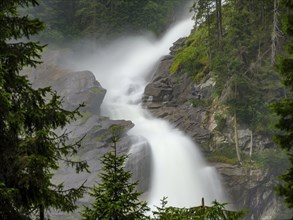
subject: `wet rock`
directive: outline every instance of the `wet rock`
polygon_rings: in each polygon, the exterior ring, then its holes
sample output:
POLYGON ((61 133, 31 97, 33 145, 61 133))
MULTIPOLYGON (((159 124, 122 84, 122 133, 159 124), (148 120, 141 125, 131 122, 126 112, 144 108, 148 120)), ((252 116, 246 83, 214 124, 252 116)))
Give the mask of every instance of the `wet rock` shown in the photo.
MULTIPOLYGON (((163 59, 156 70, 150 83, 145 87, 143 102, 144 107, 149 109, 150 112, 157 117, 166 119, 176 127, 186 132, 190 136, 194 138, 199 143, 210 138, 211 132, 202 126, 206 116, 205 112, 201 110, 193 108, 191 106, 190 100, 193 96, 190 91, 193 87, 193 83, 186 74, 179 75, 172 77, 170 75, 170 67, 172 63, 172 56, 168 56, 168 59, 163 59)), ((176 46, 180 45, 185 39, 181 39, 176 46)))
MULTIPOLYGON (((234 132, 233 117, 224 114, 225 108, 216 106, 212 95, 215 84, 215 80, 211 78, 207 77, 200 83, 195 85, 190 77, 181 68, 178 72, 171 75, 169 71, 172 64, 173 55, 183 42, 183 39, 171 49, 171 55, 162 60, 149 84, 146 87, 145 92, 144 107, 148 109, 154 116, 167 120, 177 128, 183 131, 199 144, 204 152, 208 154, 210 150, 223 146, 234 146, 234 132), (215 115, 219 115, 226 119, 223 128, 218 128, 217 120, 215 119, 215 115), (198 102, 201 104, 194 105, 198 102), (209 105, 205 106, 206 102, 209 105)), ((276 219, 280 213, 281 201, 276 195, 273 189, 275 185, 276 174, 263 168, 243 167, 236 165, 216 163, 214 165, 223 178, 223 182, 227 190, 227 193, 236 209, 249 209, 247 219, 276 219)), ((274 147, 270 136, 262 134, 253 134, 253 153, 268 148, 274 147)), ((251 130, 243 125, 239 125, 238 132, 239 143, 242 152, 249 152, 250 148, 251 134, 251 130)))
POLYGON ((148 84, 145 89, 144 94, 144 99, 145 101, 149 99, 149 97, 152 97, 152 103, 159 103, 166 102, 170 101, 173 97, 173 88, 171 87, 171 83, 168 77, 171 60, 167 59, 169 60, 162 60, 161 64, 155 72, 153 80, 152 79, 153 83, 148 84))
POLYGON ((62 105, 65 109, 69 110, 73 110, 77 108, 80 104, 84 103, 85 107, 80 110, 86 112, 90 112, 97 115, 100 111, 100 106, 104 98, 106 91, 95 78, 93 74, 89 71, 84 71, 74 72, 69 70, 63 69, 57 66, 52 66, 46 63, 39 65, 38 68, 26 73, 28 77, 32 83, 33 88, 41 88, 49 86, 56 91, 59 96, 64 97, 62 105))
POLYGON ((176 42, 174 42, 172 47, 170 47, 170 54, 172 55, 176 54, 176 53, 181 46, 183 46, 186 39, 186 37, 178 39, 176 42))
POLYGON ((140 192, 145 192, 149 189, 150 185, 151 167, 151 149, 148 142, 144 139, 140 137, 132 137, 132 147, 129 152, 129 158, 127 161, 125 166, 127 170, 131 171, 132 175, 132 181, 134 182, 139 181, 138 190, 140 192))

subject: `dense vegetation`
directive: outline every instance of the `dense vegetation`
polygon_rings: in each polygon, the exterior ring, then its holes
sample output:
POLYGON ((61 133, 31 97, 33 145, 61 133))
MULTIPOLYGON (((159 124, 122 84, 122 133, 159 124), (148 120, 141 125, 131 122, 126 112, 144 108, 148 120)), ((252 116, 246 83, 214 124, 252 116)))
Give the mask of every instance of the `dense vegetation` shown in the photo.
MULTIPOLYGON (((240 123, 242 127, 248 128, 252 131, 251 138, 251 147, 253 134, 261 134, 272 137, 277 131, 276 141, 287 153, 292 165, 292 114, 293 110, 292 99, 292 5, 292 1, 267 0, 255 1, 231 0, 224 1, 200 0, 193 4, 192 9, 196 26, 193 32, 186 40, 184 46, 178 49, 171 68, 172 75, 183 69, 194 79, 195 84, 203 82, 211 77, 215 82, 213 93, 209 100, 192 100, 192 104, 211 108, 216 113, 215 118, 218 125, 217 131, 223 131, 227 126, 227 119, 234 118, 236 154, 232 152, 230 146, 224 146, 214 152, 213 159, 222 160, 229 163, 237 162, 241 164, 245 161, 255 161, 257 166, 264 166, 278 173, 288 165, 285 152, 274 148, 255 153, 249 156, 240 151, 237 136, 237 130, 240 123), (278 131, 272 126, 279 120, 269 106, 274 102, 281 99, 283 100, 273 105, 274 110, 280 118, 277 126, 278 131), (284 83, 287 89, 281 84, 278 72, 284 77, 284 83), (283 48, 284 44, 286 49, 285 54, 283 48)), ((292 207, 292 166, 280 179, 284 180, 278 190, 280 194, 284 196, 289 206, 292 207)))
POLYGON ((253 135, 259 133, 265 133, 270 136, 273 134, 274 130, 271 125, 276 121, 276 116, 271 112, 269 107, 270 103, 288 95, 285 89, 280 83, 280 78, 275 69, 276 56, 282 52, 281 47, 285 40, 281 30, 280 14, 286 9, 280 5, 277 0, 259 1, 251 1, 233 0, 225 1, 225 4, 218 0, 216 5, 211 1, 202 1, 200 0, 191 7, 195 14, 194 18, 196 26, 192 34, 186 39, 185 44, 177 53, 171 68, 171 73, 176 73, 181 67, 193 78, 196 84, 205 80, 211 78, 216 82, 210 102, 200 102, 205 104, 209 104, 209 107, 215 110, 217 123, 223 128, 226 127, 228 118, 234 118, 235 141, 237 156, 237 160, 242 163, 241 154, 238 144, 237 129, 239 124, 251 130, 253 135))
MULTIPOLYGON (((280 116, 280 118, 277 124, 277 128, 281 131, 275 136, 275 141, 281 148, 285 149, 288 155, 289 159, 291 163, 291 167, 281 177, 282 181, 278 188, 279 194, 284 197, 288 205, 288 207, 293 208, 293 146, 293 106, 293 98, 284 98, 279 102, 273 104, 274 111, 280 116)), ((291 40, 286 45, 286 52, 280 59, 278 63, 278 70, 282 77, 283 77, 284 83, 291 92, 293 92, 293 45, 292 41, 293 35, 293 1, 283 0, 282 3, 287 9, 283 16, 283 29, 287 36, 291 40)))
POLYGON ((30 10, 30 13, 44 21, 46 25, 45 31, 39 36, 47 42, 64 43, 83 38, 91 40, 103 40, 126 33, 138 33, 142 31, 151 31, 159 35, 165 29, 172 19, 176 18, 175 8, 178 12, 178 5, 188 1, 186 0, 101 0, 41 0, 39 7, 30 10))
MULTIPOLYGON (((277 82, 278 77, 274 69, 275 56, 279 51, 279 43, 282 39, 280 35, 281 33, 274 29, 274 0, 253 2, 249 1, 231 0, 222 5, 221 16, 219 19, 217 10, 212 3, 214 1, 200 1, 192 8, 196 12, 195 19, 197 26, 193 33, 186 41, 186 46, 176 55, 174 63, 171 70, 173 73, 183 66, 186 71, 198 82, 207 76, 212 77, 216 80, 216 84, 214 92, 214 98, 225 105, 229 106, 229 112, 233 114, 236 113, 240 122, 247 124, 252 130, 257 131, 267 129, 271 116, 266 105, 278 97, 284 96, 282 88, 277 82), (272 34, 276 34, 276 39, 271 38, 272 34), (221 23, 220 30, 218 23, 221 23)), ((278 29, 281 25, 277 23, 278 29)), ((281 10, 279 7, 275 10, 281 10)))
POLYGON ((31 19, 26 16, 20 16, 17 11, 18 6, 25 7, 38 4, 35 0, 20 0, 16 1, 0 1, 0 101, 1 105, 0 112, 0 213, 0 219, 29 219, 35 214, 42 220, 46 209, 53 208, 64 211, 71 211, 76 208, 75 201, 83 195, 85 187, 65 189, 62 183, 55 184, 51 182, 53 171, 59 168, 59 160, 63 160, 69 165, 75 166, 78 172, 87 168, 86 162, 73 162, 67 159, 77 151, 78 143, 67 144, 67 133, 58 134, 53 131, 57 128, 63 127, 70 121, 75 118, 78 109, 72 112, 61 109, 61 98, 49 88, 33 89, 25 76, 21 76, 19 72, 26 66, 34 67, 38 64, 43 47, 36 42, 23 42, 15 41, 21 38, 27 38, 43 29, 43 24, 37 19, 31 19))

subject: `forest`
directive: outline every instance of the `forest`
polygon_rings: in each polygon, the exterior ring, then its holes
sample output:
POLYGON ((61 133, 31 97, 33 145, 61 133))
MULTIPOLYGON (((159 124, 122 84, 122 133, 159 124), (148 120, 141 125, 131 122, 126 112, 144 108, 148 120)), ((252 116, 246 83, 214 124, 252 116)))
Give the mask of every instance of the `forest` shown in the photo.
POLYGON ((46 24, 46 29, 38 35, 42 39, 46 42, 60 43, 70 42, 84 38, 95 41, 99 41, 108 40, 127 33, 136 34, 146 31, 152 32, 157 35, 163 32, 172 21, 176 19, 176 9, 181 3, 185 4, 189 1, 171 0, 142 0, 138 1, 124 0, 92 0, 88 1, 78 0, 40 0, 38 6, 25 11, 31 15, 40 19, 46 24))
MULTIPOLYGON (((121 36, 150 33, 158 39, 179 16, 178 8, 185 6, 190 1, 170 0, 13 0, 0 2, 0 186, 0 219, 46 219, 45 213, 53 209, 64 212, 72 212, 77 208, 76 201, 88 193, 95 199, 92 205, 84 208, 81 214, 84 219, 242 219, 246 211, 227 211, 225 205, 215 201, 211 207, 205 206, 186 208, 167 207, 167 198, 162 198, 160 207, 155 210, 152 217, 145 215, 150 210, 146 202, 138 200, 141 193, 136 191, 136 183, 129 183, 132 174, 124 169, 124 164, 129 156, 116 154, 116 145, 119 139, 112 129, 112 151, 104 155, 100 160, 104 167, 100 176, 101 182, 90 190, 83 184, 78 188, 67 189, 63 184, 55 184, 51 181, 61 162, 80 172, 88 172, 89 167, 86 160, 72 160, 72 156, 77 154, 83 139, 70 143, 68 133, 56 134, 56 130, 62 128, 82 115, 80 111, 84 104, 71 111, 62 108, 62 97, 49 87, 34 89, 28 79, 20 72, 25 68, 36 68, 42 61, 41 53, 48 48, 67 49, 76 42, 85 40, 97 43, 110 41, 121 36)), ((170 75, 177 76, 185 72, 196 85, 211 77, 215 82, 215 86, 210 96, 204 100, 194 99, 190 101, 193 107, 204 107, 215 113, 218 132, 229 127, 229 119, 233 119, 232 128, 235 132, 234 141, 236 152, 235 162, 239 167, 258 166, 257 162, 266 163, 270 169, 280 175, 276 191, 285 201, 289 208, 293 207, 292 185, 293 181, 293 127, 293 101, 292 97, 293 85, 293 52, 292 48, 293 22, 293 4, 291 0, 198 0, 193 3, 190 9, 194 22, 194 28, 183 44, 177 48, 170 69, 170 75), (251 148, 247 153, 240 149, 237 134, 240 125, 250 129, 252 135, 266 135, 276 144, 266 152, 271 152, 267 157, 251 148), (281 174, 278 166, 283 166, 281 174)), ((218 151, 225 151, 225 146, 220 146, 218 151)), ((210 158, 217 158, 210 152, 210 158)), ((226 156, 223 160, 231 159, 226 156)))

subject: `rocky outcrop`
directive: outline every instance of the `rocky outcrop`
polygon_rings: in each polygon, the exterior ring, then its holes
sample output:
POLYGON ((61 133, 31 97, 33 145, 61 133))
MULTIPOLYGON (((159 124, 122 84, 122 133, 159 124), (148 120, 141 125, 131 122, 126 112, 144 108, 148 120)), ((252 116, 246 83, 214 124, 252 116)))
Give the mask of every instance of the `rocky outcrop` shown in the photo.
MULTIPOLYGON (((43 58, 44 62, 35 69, 27 69, 21 73, 28 76, 33 88, 40 88, 50 86, 54 90, 63 98, 63 107, 68 110, 72 110, 78 107, 83 102, 85 106, 80 109, 82 117, 77 118, 77 120, 69 124, 62 130, 56 130, 57 133, 66 130, 69 135, 69 142, 74 142, 82 139, 77 155, 73 156, 72 160, 86 160, 89 166, 90 173, 82 173, 76 174, 74 169, 61 164, 60 168, 54 175, 53 181, 57 183, 64 183, 65 188, 78 187, 83 183, 87 186, 92 186, 99 181, 98 174, 102 168, 99 160, 101 156, 112 149, 112 143, 111 139, 113 135, 111 131, 113 126, 119 127, 119 133, 120 139, 117 145, 117 150, 119 154, 124 154, 128 153, 131 145, 135 144, 138 146, 131 153, 127 162, 126 167, 133 175, 133 181, 141 180, 138 189, 142 192, 146 191, 149 185, 150 173, 150 150, 148 145, 141 140, 127 135, 126 132, 134 126, 131 121, 119 120, 111 120, 100 115, 100 108, 106 92, 95 78, 95 76, 89 71, 82 71, 76 72, 62 68, 58 64, 59 57, 65 55, 59 51, 50 51, 43 58)), ((51 219, 80 219, 79 209, 73 213, 58 213, 53 211, 49 215, 51 219)), ((76 203, 81 207, 90 203, 91 199, 87 194, 81 199, 76 203)))
MULTIPOLYGON (((220 147, 225 146, 234 146, 234 139, 233 118, 227 116, 225 119, 225 125, 221 129, 215 115, 225 111, 219 108, 211 95, 215 85, 213 78, 207 77, 198 84, 194 84, 193 80, 181 69, 176 73, 171 75, 169 70, 178 47, 182 46, 184 39, 180 39, 171 49, 171 55, 162 58, 160 65, 157 68, 152 79, 145 89, 143 100, 144 107, 149 109, 152 114, 157 117, 163 118, 169 121, 176 127, 183 131, 193 138, 201 147, 201 149, 207 156, 220 147)), ((278 219, 280 208, 282 204, 280 200, 276 195, 274 188, 276 184, 276 174, 265 168, 258 168, 255 166, 240 166, 236 164, 222 163, 213 163, 223 178, 223 182, 226 187, 229 196, 236 209, 248 209, 247 219, 278 219)), ((242 152, 249 152, 252 146, 253 153, 266 149, 274 147, 270 136, 263 134, 252 134, 250 129, 240 124, 238 132, 240 146, 242 152)), ((230 151, 234 151, 234 147, 232 147, 230 151)))
POLYGON ((100 111, 100 106, 103 100, 106 93, 106 89, 102 88, 98 81, 96 81, 94 76, 91 72, 87 71, 82 71, 76 72, 69 70, 61 68, 51 63, 45 62, 36 69, 29 71, 27 74, 34 88, 40 88, 50 86, 53 90, 57 91, 59 96, 63 97, 63 106, 65 109, 72 110, 76 109, 82 103, 86 104, 84 108, 80 111, 86 112, 90 112, 97 115, 100 111))
POLYGON ((172 56, 165 56, 162 60, 154 74, 152 81, 146 86, 143 99, 144 107, 148 108, 151 113, 157 117, 166 119, 176 127, 186 132, 190 136, 197 140, 198 143, 210 138, 210 131, 203 126, 207 116, 205 109, 198 108, 194 108, 190 100, 195 96, 190 92, 193 88, 193 84, 189 77, 185 74, 178 74, 178 76, 171 77, 170 74, 169 69, 172 62, 172 56))
POLYGON ((238 210, 241 209, 246 209, 247 213, 247 219, 278 219, 279 211, 281 204, 280 199, 276 195, 274 191, 274 187, 276 184, 276 177, 266 169, 261 169, 246 167, 241 167, 237 165, 234 165, 219 163, 214 165, 218 170, 222 177, 223 183, 226 187, 226 190, 234 204, 234 208, 238 210))

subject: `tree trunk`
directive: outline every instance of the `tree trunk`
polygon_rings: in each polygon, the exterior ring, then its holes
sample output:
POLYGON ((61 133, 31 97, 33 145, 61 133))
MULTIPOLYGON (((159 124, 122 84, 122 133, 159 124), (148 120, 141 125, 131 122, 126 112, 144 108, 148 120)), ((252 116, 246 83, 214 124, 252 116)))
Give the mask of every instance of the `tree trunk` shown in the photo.
POLYGON ((70 18, 69 16, 72 27, 73 26, 75 25, 75 21, 76 7, 75 8, 76 4, 75 6, 76 2, 74 0, 70 0, 70 9, 69 7, 70 18))
POLYGON ((216 0, 216 10, 217 20, 218 36, 219 45, 221 46, 222 42, 223 33, 222 22, 222 4, 221 0, 216 0))
POLYGON ((210 8, 208 4, 207 9, 207 16, 208 32, 208 66, 209 70, 207 71, 210 71, 212 60, 212 45, 211 41, 212 43, 211 34, 211 21, 210 8))
POLYGON ((235 145, 237 157, 239 164, 242 165, 240 152, 239 147, 238 133, 237 124, 237 118, 236 111, 234 111, 234 131, 235 145))
POLYGON ((278 0, 274 0, 273 20, 273 28, 271 36, 271 63, 274 64, 275 64, 276 55, 277 45, 277 44, 279 33, 280 32, 278 26, 278 0))
POLYGON ((94 3, 93 13, 92 24, 92 28, 91 33, 92 31, 91 35, 92 33, 92 51, 94 52, 96 50, 97 46, 97 3, 94 3))
POLYGON ((251 161, 253 149, 253 134, 251 130, 250 141, 250 153, 249 151, 250 161, 251 161))
POLYGON ((40 206, 39 209, 39 214, 40 220, 45 220, 44 213, 44 208, 41 204, 40 206))

